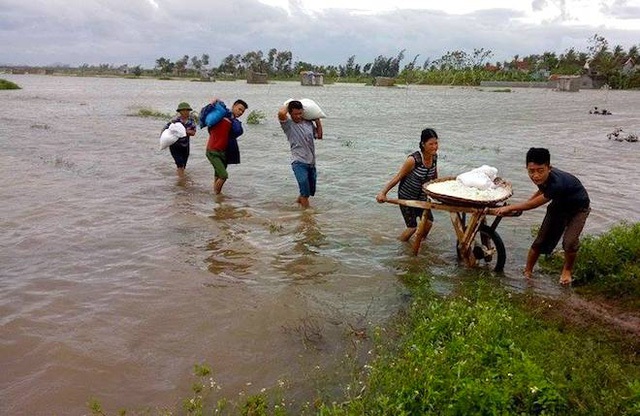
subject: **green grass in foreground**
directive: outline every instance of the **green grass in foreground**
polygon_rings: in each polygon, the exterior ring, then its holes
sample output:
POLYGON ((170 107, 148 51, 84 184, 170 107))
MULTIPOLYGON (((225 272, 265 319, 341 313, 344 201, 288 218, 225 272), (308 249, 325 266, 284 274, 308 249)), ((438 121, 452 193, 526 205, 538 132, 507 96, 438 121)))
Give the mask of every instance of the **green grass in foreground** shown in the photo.
POLYGON ((0 79, 0 90, 7 90, 22 89, 18 85, 12 82, 5 79, 0 79))
MULTIPOLYGON (((323 406, 321 415, 423 415, 428 414, 461 415, 565 414, 580 415, 628 415, 640 412, 640 364, 635 356, 616 351, 616 347, 583 332, 572 331, 536 318, 519 306, 502 290, 494 289, 481 282, 456 296, 441 299, 420 288, 406 315, 394 330, 400 336, 395 340, 382 329, 376 331, 381 346, 377 358, 370 364, 366 387, 362 394, 350 397, 341 405, 323 406)), ((540 299, 540 308, 552 307, 540 299)), ((416 286, 426 285, 426 281, 418 279, 416 286)))

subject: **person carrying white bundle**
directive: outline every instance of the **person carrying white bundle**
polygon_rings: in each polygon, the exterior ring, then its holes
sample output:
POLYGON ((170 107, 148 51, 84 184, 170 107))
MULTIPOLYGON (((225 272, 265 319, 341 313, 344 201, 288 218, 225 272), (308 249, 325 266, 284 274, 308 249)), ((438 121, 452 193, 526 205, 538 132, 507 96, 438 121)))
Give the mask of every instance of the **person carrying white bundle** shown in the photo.
POLYGON ((190 137, 195 135, 197 126, 195 119, 191 114, 192 108, 187 102, 181 102, 178 106, 176 112, 179 114, 166 124, 160 138, 160 148, 163 149, 169 147, 170 152, 175 162, 178 176, 183 178, 190 151, 190 137))
MULTIPOLYGON (((326 118, 326 115, 318 104, 314 100, 306 98, 301 98, 303 99, 297 100, 302 104, 303 110, 302 117, 306 120, 312 121, 323 118, 326 118)), ((285 101, 283 105, 288 106, 289 102, 294 101, 294 99, 290 99, 285 101)))

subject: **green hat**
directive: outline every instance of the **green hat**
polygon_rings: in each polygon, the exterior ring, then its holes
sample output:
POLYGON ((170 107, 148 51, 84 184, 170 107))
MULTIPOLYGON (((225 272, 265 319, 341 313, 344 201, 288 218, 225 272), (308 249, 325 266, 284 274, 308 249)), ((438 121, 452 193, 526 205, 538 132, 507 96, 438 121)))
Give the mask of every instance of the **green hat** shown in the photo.
POLYGON ((192 109, 190 105, 186 102, 181 102, 178 106, 177 110, 175 111, 187 110, 192 111, 192 109))

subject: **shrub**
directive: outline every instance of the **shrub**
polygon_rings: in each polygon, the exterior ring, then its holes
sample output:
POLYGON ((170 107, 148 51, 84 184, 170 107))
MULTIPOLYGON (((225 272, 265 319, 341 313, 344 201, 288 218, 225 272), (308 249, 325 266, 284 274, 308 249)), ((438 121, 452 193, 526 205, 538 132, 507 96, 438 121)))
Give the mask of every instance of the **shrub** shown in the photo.
POLYGON ((18 85, 12 82, 5 79, 0 79, 0 90, 7 90, 22 89, 18 85))
POLYGON ((266 119, 265 115, 262 111, 258 110, 252 110, 248 116, 247 119, 247 124, 251 124, 253 125, 260 124, 262 120, 266 119))
MULTIPOLYGON (((598 236, 587 236, 582 239, 580 249, 574 269, 574 280, 577 285, 589 285, 607 297, 614 298, 640 299, 640 223, 623 223, 615 226, 605 233, 598 236)), ((548 260, 541 262, 545 269, 560 273, 563 261, 557 253, 548 260)))

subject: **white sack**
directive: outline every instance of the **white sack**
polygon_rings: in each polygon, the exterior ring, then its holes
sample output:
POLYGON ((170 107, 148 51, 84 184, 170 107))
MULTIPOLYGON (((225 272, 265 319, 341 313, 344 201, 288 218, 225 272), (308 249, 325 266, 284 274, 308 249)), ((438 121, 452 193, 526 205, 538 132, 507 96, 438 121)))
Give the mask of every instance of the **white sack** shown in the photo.
POLYGON ((179 122, 171 123, 169 127, 163 131, 160 137, 160 151, 170 146, 175 143, 178 139, 187 135, 186 130, 183 124, 179 122))
POLYGON ((481 172, 477 171, 470 171, 461 174, 457 176, 456 180, 465 186, 477 188, 477 189, 484 190, 491 189, 494 185, 492 180, 485 174, 481 172))
MULTIPOLYGON (((302 103, 303 109, 303 118, 307 120, 313 120, 321 118, 326 118, 326 115, 318 104, 314 100, 306 98, 298 100, 302 103)), ((283 103, 286 107, 289 102, 295 99, 289 99, 283 103)))
POLYGON ((489 177, 492 181, 496 179, 498 170, 497 168, 487 165, 482 165, 481 167, 473 169, 472 171, 474 171, 482 173, 489 177))

